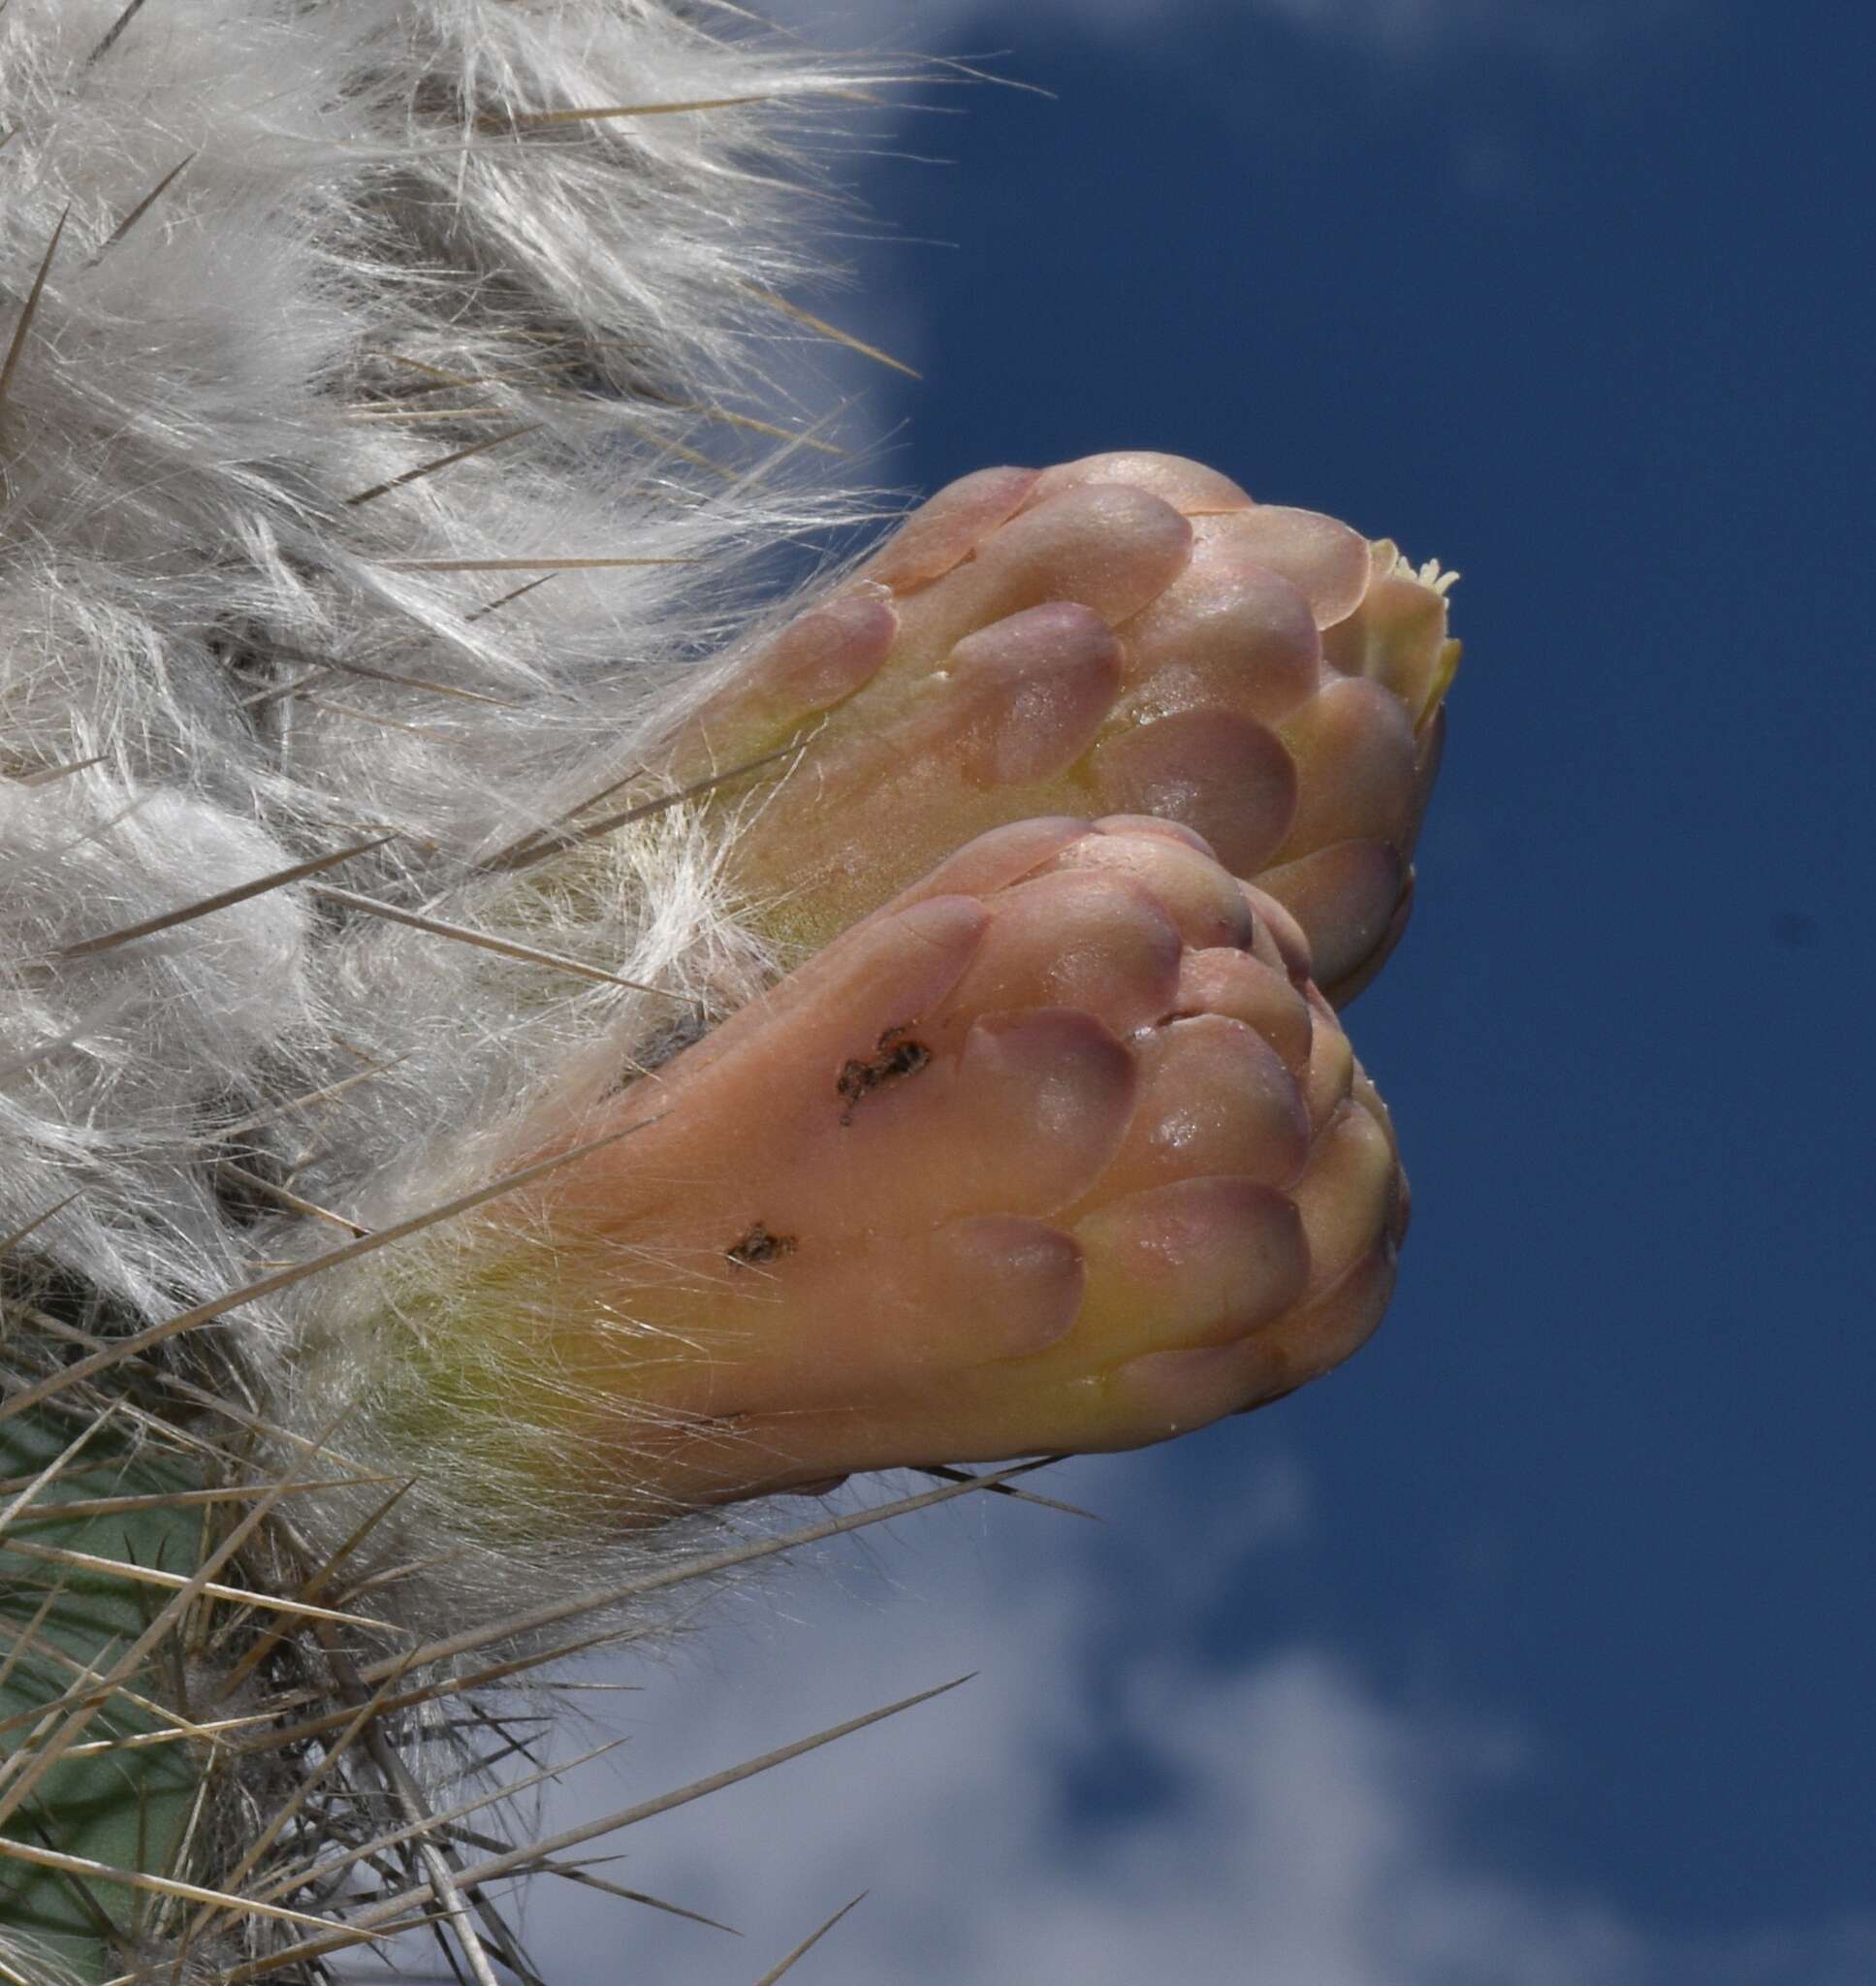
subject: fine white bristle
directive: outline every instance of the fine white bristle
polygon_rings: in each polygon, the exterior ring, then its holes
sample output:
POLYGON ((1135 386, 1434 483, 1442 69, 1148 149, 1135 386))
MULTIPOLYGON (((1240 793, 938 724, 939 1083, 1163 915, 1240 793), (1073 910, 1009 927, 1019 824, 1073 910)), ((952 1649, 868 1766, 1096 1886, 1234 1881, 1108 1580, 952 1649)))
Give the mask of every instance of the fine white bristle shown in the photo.
MULTIPOLYGON (((461 1457, 375 1410, 381 1339, 360 1318, 393 1314, 459 1211, 505 1189, 550 1117, 570 1123, 676 1027, 744 1001, 773 966, 726 908, 696 801, 632 782, 660 736, 810 565, 820 534, 860 515, 825 408, 806 403, 804 347, 843 335, 795 296, 816 268, 806 220, 827 210, 826 134, 900 74, 816 55, 715 0, 10 0, 0 19, 0 1220, 10 1414, 38 1416, 65 1442, 105 1417, 133 1452, 188 1459, 201 1484, 143 1498, 33 1452, 21 1496, 66 1478, 89 1522, 160 1504, 207 1526, 200 1565, 146 1571, 152 1625, 87 1683, 24 1629, 13 1659, 49 1664, 44 1725, 0 1776, 0 1828, 69 1754, 201 1739, 201 1727, 125 1738, 110 1705, 141 1698, 138 1662, 179 1637, 190 1676, 209 1675, 256 1765, 222 1778, 180 1853, 239 1896, 151 1874, 125 1976, 178 1937, 218 1952, 240 1919, 325 1907, 282 1871, 376 1743, 386 1697, 419 1717, 460 1687, 636 1621, 657 1594, 771 1554, 769 1539, 582 1535, 543 1470, 496 1487, 519 1515, 493 1533, 462 1495, 461 1457), (407 1632, 326 1649, 318 1682, 290 1643, 370 1619, 407 1632), (212 1842, 253 1822, 267 1854, 218 1868, 212 1842), (301 1611, 238 1606, 237 1572, 301 1611), (290 1748, 326 1787, 277 1778, 290 1748)), ((382 1922, 441 1908, 472 1974, 488 1964, 450 1861, 429 1842, 382 1922)), ((430 1791, 423 1759, 373 1766, 415 1837, 430 1791)), ((246 1921, 246 1966, 270 1977, 275 1949, 246 1921)), ((11 1515, 21 1562, 63 1561, 11 1515)), ((52 1977, 42 1953, 0 1976, 52 1977)), ((82 1874, 42 1844, 35 1867, 82 1874)))

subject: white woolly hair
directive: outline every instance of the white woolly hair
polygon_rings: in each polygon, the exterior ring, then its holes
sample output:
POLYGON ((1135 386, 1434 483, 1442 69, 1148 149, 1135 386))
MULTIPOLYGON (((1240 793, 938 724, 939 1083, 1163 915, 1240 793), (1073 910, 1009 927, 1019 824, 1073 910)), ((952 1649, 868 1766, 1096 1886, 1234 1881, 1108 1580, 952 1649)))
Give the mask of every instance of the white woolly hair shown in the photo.
MULTIPOLYGON (((0 330, 0 1233, 62 1290, 71 1328, 105 1333, 175 1316, 351 1238, 303 1204, 377 1232, 505 1175, 550 1112, 568 1126, 661 1041, 748 996, 771 967, 718 892, 715 849, 682 806, 589 842, 575 873, 503 858, 632 773, 764 610, 778 552, 843 515, 813 478, 824 437, 768 384, 807 331, 779 295, 810 272, 803 229, 820 106, 873 77, 755 30, 740 7, 649 0, 13 0, 0 18, 0 271, 13 330, 0 330), (360 907, 361 899, 578 962, 598 976, 500 956, 360 907), (214 897, 339 855, 329 867, 207 911, 214 897)), ((525 1551, 452 1514, 501 1458, 453 1457, 447 1428, 378 1410, 411 1291, 456 1245, 439 1227, 423 1261, 387 1248, 353 1272, 245 1299, 213 1324, 268 1419, 304 1436, 352 1400, 336 1447, 426 1476, 427 1545, 453 1569, 386 1595, 385 1607, 485 1608, 495 1555, 504 1609, 600 1548, 547 1508, 525 1551)), ((542 1499, 559 1465, 519 1469, 515 1496, 542 1499)))

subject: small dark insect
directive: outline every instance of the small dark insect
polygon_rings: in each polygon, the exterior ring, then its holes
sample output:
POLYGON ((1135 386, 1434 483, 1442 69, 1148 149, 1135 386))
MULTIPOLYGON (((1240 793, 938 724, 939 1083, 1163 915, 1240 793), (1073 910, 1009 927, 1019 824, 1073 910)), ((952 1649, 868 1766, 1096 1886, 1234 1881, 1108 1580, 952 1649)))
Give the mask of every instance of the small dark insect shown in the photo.
POLYGON ((875 1055, 870 1061, 852 1057, 843 1066, 837 1081, 837 1093, 846 1104, 840 1121, 843 1126, 850 1124, 860 1102, 874 1089, 888 1081, 912 1075, 932 1061, 932 1051, 922 1043, 907 1038, 907 1031, 901 1026, 886 1030, 878 1039, 875 1055))
POLYGON ((795 1252, 799 1244, 795 1236, 773 1234, 762 1222, 756 1222, 739 1241, 726 1251, 728 1260, 737 1266, 762 1265, 783 1258, 795 1252))

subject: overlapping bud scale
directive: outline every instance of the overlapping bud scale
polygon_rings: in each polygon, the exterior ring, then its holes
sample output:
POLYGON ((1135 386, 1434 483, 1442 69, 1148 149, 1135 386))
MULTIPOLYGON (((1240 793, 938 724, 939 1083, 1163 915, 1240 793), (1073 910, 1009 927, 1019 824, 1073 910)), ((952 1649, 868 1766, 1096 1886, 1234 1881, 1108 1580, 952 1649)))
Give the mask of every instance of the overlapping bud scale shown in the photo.
POLYGON ((1254 502, 1228 479, 1177 458, 1113 454, 1041 472, 990 470, 940 493, 862 573, 857 589, 796 625, 712 707, 697 735, 719 759, 805 738, 800 765, 764 798, 736 855, 736 876, 793 937, 818 945, 970 837, 1005 821, 1049 813, 1154 815, 1202 833, 1225 866, 1288 907, 1309 937, 1316 979, 1339 1005, 1366 983, 1398 937, 1412 900, 1412 852, 1439 762, 1443 700, 1459 654, 1447 632, 1447 578, 1319 513, 1254 502))
MULTIPOLYGON (((1287 1392, 1346 1357, 1380 1322, 1408 1204, 1387 1115, 1308 972, 1305 941, 1282 905, 1227 874, 1190 831, 1154 820, 1026 821, 978 839, 661 1073, 654 1114, 634 1091, 615 1110, 644 1129, 556 1178, 540 1207, 500 1213, 472 1303, 499 1338, 556 1374, 554 1395, 601 1402, 588 1452, 613 1452, 662 1498, 693 1502, 865 1468, 1152 1442, 1287 1392), (518 1309, 535 1320, 518 1344, 518 1309)), ((524 1373, 502 1393, 506 1411, 531 1391, 524 1373)))

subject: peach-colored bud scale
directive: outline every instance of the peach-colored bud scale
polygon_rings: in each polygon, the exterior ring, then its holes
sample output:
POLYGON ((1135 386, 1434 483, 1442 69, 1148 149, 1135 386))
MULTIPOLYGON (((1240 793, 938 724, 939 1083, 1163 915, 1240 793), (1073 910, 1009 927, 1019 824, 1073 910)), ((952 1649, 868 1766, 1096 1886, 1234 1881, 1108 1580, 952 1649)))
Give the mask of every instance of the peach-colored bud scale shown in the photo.
POLYGON ((993 834, 830 946, 766 1000, 608 1108, 644 1129, 555 1175, 534 1202, 490 1217, 486 1267, 462 1309, 514 1337, 517 1305, 534 1319, 525 1341, 555 1384, 518 1382, 559 1415, 600 1412, 596 1439, 686 1501, 818 1480, 854 1468, 1132 1445, 1256 1404, 1346 1357, 1380 1319, 1404 1221, 1405 1192, 1389 1126, 1331 1009, 1306 978, 1286 913, 1161 823, 1031 822, 993 834))
POLYGON ((1316 978, 1339 1004, 1379 969, 1412 904, 1411 855, 1439 760, 1441 701, 1456 661, 1442 584, 1413 576, 1392 549, 1316 512, 1255 502, 1225 477, 1176 458, 1122 453, 1035 472, 991 470, 941 493, 864 569, 854 593, 806 616, 710 705, 696 732, 717 764, 804 738, 801 759, 782 777, 766 770, 762 807, 735 850, 732 873, 781 935, 817 946, 976 834, 1029 815, 1150 815, 1195 830, 1225 866, 1286 905, 1310 944, 1316 978))

